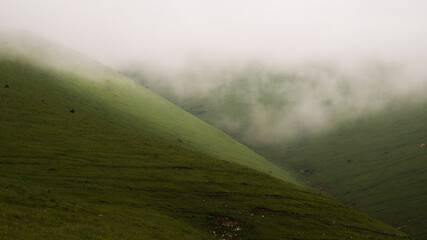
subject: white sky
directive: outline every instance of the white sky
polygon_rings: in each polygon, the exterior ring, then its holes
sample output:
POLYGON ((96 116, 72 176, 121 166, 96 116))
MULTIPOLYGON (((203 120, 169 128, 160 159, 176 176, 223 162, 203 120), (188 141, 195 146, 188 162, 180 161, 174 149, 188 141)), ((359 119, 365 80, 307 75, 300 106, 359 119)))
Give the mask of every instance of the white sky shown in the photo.
POLYGON ((311 0, 210 0, 140 0, 36 0, 0 0, 0 27, 13 28, 28 30, 76 49, 107 64, 116 64, 135 59, 170 64, 179 63, 192 56, 200 56, 216 59, 238 58, 243 60, 252 58, 271 59, 275 61, 290 60, 306 60, 312 58, 350 58, 370 56, 387 59, 427 59, 427 1, 405 0, 311 0))

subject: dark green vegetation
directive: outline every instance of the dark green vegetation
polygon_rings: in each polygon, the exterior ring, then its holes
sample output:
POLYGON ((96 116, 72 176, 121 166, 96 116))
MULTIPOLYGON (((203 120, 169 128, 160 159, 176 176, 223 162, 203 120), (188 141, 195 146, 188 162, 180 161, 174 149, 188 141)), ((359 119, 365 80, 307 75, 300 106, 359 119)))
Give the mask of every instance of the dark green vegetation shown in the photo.
MULTIPOLYGON (((234 79, 219 85, 204 94, 195 94, 182 97, 158 83, 153 83, 153 88, 158 92, 199 117, 226 131, 268 159, 290 171, 299 182, 314 190, 367 213, 422 240, 427 234, 427 164, 427 148, 421 149, 420 145, 427 142, 427 103, 423 97, 403 98, 392 98, 384 109, 345 119, 332 118, 335 122, 325 126, 327 131, 313 133, 301 131, 297 136, 285 137, 275 136, 273 131, 263 135, 262 126, 257 124, 253 114, 257 112, 257 108, 262 108, 265 115, 271 124, 265 124, 266 129, 282 118, 286 118, 295 104, 295 93, 301 88, 316 88, 315 82, 295 76, 273 74, 262 77, 254 73, 249 72, 236 74, 234 79), (268 141, 258 141, 267 137, 268 141)), ((343 105, 352 99, 353 90, 346 85, 344 80, 339 87, 337 95, 344 96, 343 105)), ((335 115, 341 111, 333 101, 323 100, 320 104, 328 114, 335 115)), ((283 127, 284 131, 299 128, 299 122, 292 122, 283 127)), ((383 89, 379 89, 377 98, 384 97, 383 89)), ((301 119, 301 121, 312 121, 312 119, 301 119)), ((152 84, 148 80, 144 84, 152 84)))
MULTIPOLYGON (((126 105, 133 106, 144 100, 154 103, 143 96, 154 94, 132 85, 124 90, 119 87, 127 83, 75 75, 65 71, 56 71, 34 65, 27 60, 2 54, 0 58, 0 82, 10 88, 0 87, 0 235, 2 239, 226 239, 396 239, 407 238, 402 233, 362 213, 312 192, 242 166, 189 150, 171 142, 172 137, 164 137, 170 131, 159 131, 156 137, 156 122, 150 123, 143 117, 147 110, 141 109, 140 119, 133 115, 126 105)), ((161 115, 163 111, 177 111, 158 103, 150 113, 161 115)), ((188 141, 187 132, 182 131, 182 142, 188 141)), ((208 138, 201 133, 193 133, 194 138, 208 138)), ((178 115, 174 121, 181 121, 178 115)), ((224 141, 231 145, 235 143, 224 141)))
POLYGON ((299 170, 304 168, 313 169, 313 173, 299 174, 301 181, 310 180, 314 189, 325 188, 328 195, 345 204, 355 203, 355 207, 408 233, 421 239, 427 236, 427 164, 427 149, 419 146, 427 141, 427 103, 405 103, 401 102, 392 104, 382 112, 338 125, 336 129, 330 133, 313 138, 309 138, 293 143, 295 148, 282 151, 273 152, 269 151, 272 157, 282 156, 281 162, 289 169, 299 170))

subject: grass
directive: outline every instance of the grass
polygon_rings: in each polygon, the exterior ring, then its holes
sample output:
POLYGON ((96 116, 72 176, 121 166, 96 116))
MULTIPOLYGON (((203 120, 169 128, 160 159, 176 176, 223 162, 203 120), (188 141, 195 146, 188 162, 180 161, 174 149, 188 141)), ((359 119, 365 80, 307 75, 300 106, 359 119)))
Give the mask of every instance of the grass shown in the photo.
POLYGON ((171 109, 173 105, 134 85, 123 87, 131 83, 105 80, 94 82, 68 72, 59 72, 37 66, 26 60, 1 56, 0 64, 0 80, 2 84, 9 84, 10 88, 0 88, 0 204, 0 235, 5 239, 247 239, 407 239, 404 234, 360 212, 315 193, 247 167, 219 159, 218 156, 251 156, 255 159, 259 158, 244 147, 228 139, 226 135, 187 115, 182 117, 176 114, 184 111, 171 109), (192 144, 182 145, 171 141, 179 136, 184 143, 191 140, 203 146, 209 137, 212 145, 221 136, 226 136, 217 145, 200 152, 190 150, 192 144), (219 150, 225 145, 229 145, 223 151, 209 156, 206 152, 219 150), (197 129, 191 130, 187 118, 197 129), (174 122, 160 117, 175 117, 174 122), (238 150, 228 149, 235 145, 238 150), (70 113, 71 108, 76 110, 74 114, 70 113))

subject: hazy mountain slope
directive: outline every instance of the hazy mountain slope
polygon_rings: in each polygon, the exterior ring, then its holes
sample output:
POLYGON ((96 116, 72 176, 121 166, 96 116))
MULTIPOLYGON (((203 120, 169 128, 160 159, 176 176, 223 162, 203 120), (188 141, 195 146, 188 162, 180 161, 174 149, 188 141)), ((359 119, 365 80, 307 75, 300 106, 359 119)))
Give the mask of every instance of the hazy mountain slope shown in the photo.
MULTIPOLYGON (((348 207, 291 184, 273 178, 265 174, 177 146, 155 140, 123 124, 132 122, 134 117, 105 107, 97 97, 102 96, 101 90, 93 86, 100 83, 87 81, 78 76, 47 70, 18 59, 12 59, 3 55, 0 60, 0 80, 10 88, 0 88, 0 165, 0 234, 3 239, 99 239, 219 239, 223 235, 228 239, 290 239, 294 238, 311 239, 402 239, 401 233, 384 224, 348 207)), ((118 87, 111 89, 111 99, 126 98, 118 87)), ((154 132, 147 123, 146 130, 154 132)))
POLYGON ((192 93, 181 95, 172 88, 167 88, 164 81, 153 82, 134 72, 133 76, 148 86, 195 115, 225 131, 240 141, 246 144, 268 159, 284 167, 305 185, 307 180, 316 192, 322 187, 327 189, 321 192, 361 210, 409 233, 421 238, 427 235, 427 193, 425 185, 427 178, 426 149, 420 149, 420 144, 427 141, 427 128, 425 124, 427 120, 427 103, 422 96, 414 94, 409 97, 397 97, 388 91, 387 85, 360 96, 368 96, 372 103, 372 109, 363 111, 357 104, 351 104, 356 90, 345 84, 347 80, 338 81, 338 93, 334 93, 335 100, 322 96, 305 95, 316 100, 314 105, 323 108, 321 111, 332 116, 323 127, 316 126, 318 119, 288 116, 296 112, 292 109, 298 105, 299 91, 318 93, 314 89, 320 85, 313 79, 306 79, 288 74, 279 75, 266 73, 263 77, 253 73, 249 70, 235 73, 234 78, 222 83, 202 94, 192 93), (300 121, 288 121, 275 132, 263 129, 273 129, 277 122, 292 119, 300 121), (379 101, 385 107, 374 110, 379 101), (314 125, 304 130, 304 125, 314 125), (307 173, 301 173, 301 169, 306 169, 307 173), (291 132, 290 136, 283 134, 291 132), (267 122, 271 124, 259 124, 267 122))
POLYGON ((283 165, 291 169, 298 170, 304 168, 314 169, 313 173, 301 174, 300 180, 310 180, 314 188, 326 187, 327 194, 344 203, 349 204, 356 203, 355 208, 359 209, 421 239, 427 235, 427 189, 425 185, 427 181, 427 149, 420 147, 421 143, 427 142, 427 103, 401 103, 393 104, 383 112, 354 121, 339 125, 335 131, 315 138, 308 138, 295 144, 294 148, 287 151, 270 152, 271 156, 282 156, 283 165))
POLYGON ((9 84, 12 88, 26 90, 41 86, 38 98, 43 98, 49 101, 65 94, 69 95, 68 102, 62 102, 67 108, 67 112, 73 108, 78 112, 84 113, 104 120, 108 122, 139 133, 149 137, 213 156, 232 162, 241 164, 266 173, 272 170, 272 175, 284 180, 292 181, 284 171, 267 161, 262 157, 224 133, 207 124, 149 90, 135 83, 131 80, 73 51, 30 35, 18 36, 3 35, 2 39, 1 52, 4 56, 3 64, 16 65, 15 60, 20 60, 14 70, 1 77, 1 84, 9 84), (25 75, 13 74, 27 71, 26 74, 32 74, 33 67, 25 64, 26 60, 41 68, 50 71, 39 72, 38 81, 25 82, 25 75), (44 78, 54 78, 56 81, 45 81, 44 78), (61 78, 57 77, 56 73, 61 73, 61 78))

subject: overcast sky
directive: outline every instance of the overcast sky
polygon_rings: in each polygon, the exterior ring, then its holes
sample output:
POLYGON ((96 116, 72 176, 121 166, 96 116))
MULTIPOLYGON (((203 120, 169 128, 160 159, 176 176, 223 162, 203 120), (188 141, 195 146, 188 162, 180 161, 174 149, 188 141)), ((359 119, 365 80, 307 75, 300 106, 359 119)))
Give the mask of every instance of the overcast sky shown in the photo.
POLYGON ((424 59, 427 54, 427 0, 360 0, 356 1, 344 0, 300 0, 296 1, 286 0, 186 0, 182 1, 174 0, 97 0, 0 0, 0 26, 28 30, 76 49, 105 63, 112 65, 136 59, 171 64, 179 63, 194 56, 218 59, 247 59, 302 60, 313 58, 343 58, 372 57, 387 59, 424 59))

